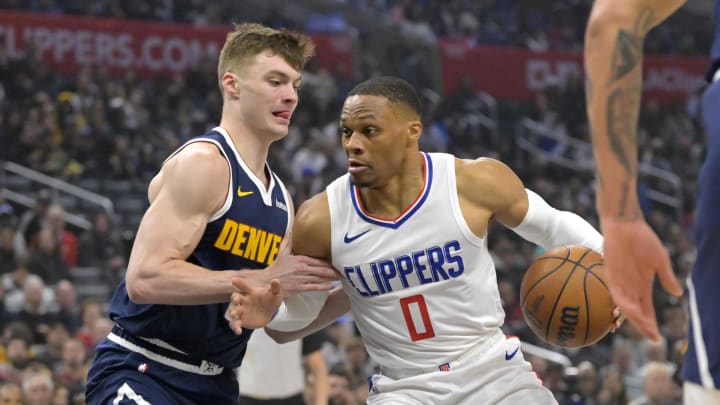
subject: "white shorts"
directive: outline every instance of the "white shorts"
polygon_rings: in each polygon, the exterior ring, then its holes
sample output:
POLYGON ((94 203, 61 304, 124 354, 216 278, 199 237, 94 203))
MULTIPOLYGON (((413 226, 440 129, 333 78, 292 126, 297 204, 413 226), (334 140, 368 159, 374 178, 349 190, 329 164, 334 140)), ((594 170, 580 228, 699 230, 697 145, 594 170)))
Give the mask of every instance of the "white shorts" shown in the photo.
POLYGON ((432 371, 419 372, 410 370, 396 370, 382 369, 381 374, 372 375, 370 392, 366 404, 371 405, 429 405, 433 404, 474 405, 482 404, 537 405, 557 404, 552 392, 545 387, 532 369, 530 363, 523 358, 519 339, 515 337, 505 337, 500 331, 498 335, 476 346, 456 360, 441 366, 432 371))

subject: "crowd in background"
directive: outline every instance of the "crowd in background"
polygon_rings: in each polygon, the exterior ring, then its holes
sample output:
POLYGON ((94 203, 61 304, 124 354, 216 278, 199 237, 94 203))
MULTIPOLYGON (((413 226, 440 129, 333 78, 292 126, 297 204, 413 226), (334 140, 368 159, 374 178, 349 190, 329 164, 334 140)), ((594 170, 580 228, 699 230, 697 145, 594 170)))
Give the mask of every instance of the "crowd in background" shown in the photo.
MULTIPOLYGON (((119 78, 100 66, 86 66, 70 77, 57 74, 31 50, 11 59, 0 46, 0 161, 9 160, 79 185, 85 179, 120 180, 143 186, 153 177, 167 155, 187 139, 218 124, 222 104, 213 61, 200 66, 185 76, 140 77, 131 69, 119 78)), ((63 206, 43 190, 38 191, 35 208, 26 210, 0 198, 0 382, 0 401, 7 392, 23 392, 26 404, 81 403, 85 373, 95 345, 111 328, 104 301, 79 301, 73 269, 84 266, 96 266, 108 273, 108 283, 114 284, 126 263, 130 239, 121 232, 135 227, 102 212, 74 212, 90 218, 92 226, 86 231, 65 224, 63 206)), ((482 97, 468 84, 447 95, 420 87, 424 108, 423 150, 452 152, 461 157, 490 156, 504 161, 516 171, 524 182, 556 207, 573 211, 597 225, 591 172, 564 168, 518 150, 516 126, 524 117, 544 127, 587 141, 583 86, 577 81, 540 90, 533 102, 506 102, 498 104, 496 131, 479 130, 472 118, 485 109, 482 97)), ((657 293, 658 319, 664 339, 660 344, 650 344, 628 323, 593 347, 562 351, 577 367, 572 370, 539 357, 527 356, 540 376, 562 404, 676 403, 679 397, 679 369, 686 339, 687 303, 657 293)), ((549 13, 544 1, 351 1, 339 2, 366 12, 383 14, 400 25, 410 22, 427 28, 413 30, 431 37, 462 35, 484 44, 525 46, 539 51, 548 49, 579 50, 590 1, 554 0, 549 13)), ((355 80, 332 75, 313 60, 303 74, 300 103, 294 115, 289 136, 271 149, 270 165, 287 183, 297 206, 345 171, 345 160, 339 141, 337 118, 344 95, 358 80, 382 73, 374 64, 363 64, 355 80)), ((695 257, 690 232, 694 202, 694 181, 704 150, 704 135, 699 125, 698 92, 682 103, 669 106, 643 105, 639 135, 643 161, 676 173, 684 179, 682 215, 646 199, 643 207, 646 217, 670 251, 676 273, 683 283, 695 257)), ((0 0, 0 8, 47 12, 213 24, 227 23, 229 2, 153 1, 0 0)), ((323 353, 330 370, 331 404, 360 404, 367 392, 366 377, 373 369, 350 318, 345 317, 327 329, 323 353)), ((489 246, 497 268, 499 288, 506 312, 505 332, 546 348, 524 324, 518 297, 520 279, 540 250, 495 223, 490 229, 489 246)), ((709 44, 707 27, 696 23, 686 30, 682 13, 649 38, 649 49, 665 53, 705 53, 697 44, 709 44)))

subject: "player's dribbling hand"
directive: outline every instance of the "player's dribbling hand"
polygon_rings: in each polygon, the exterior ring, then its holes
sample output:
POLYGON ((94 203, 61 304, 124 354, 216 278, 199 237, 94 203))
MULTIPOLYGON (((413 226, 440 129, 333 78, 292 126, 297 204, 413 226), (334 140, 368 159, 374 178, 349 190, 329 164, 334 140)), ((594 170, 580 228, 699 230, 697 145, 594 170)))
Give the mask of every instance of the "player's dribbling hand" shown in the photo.
POLYGON ((232 330, 238 335, 242 333, 242 328, 256 329, 265 326, 272 318, 275 312, 281 304, 283 297, 281 286, 279 281, 275 279, 271 280, 269 284, 263 283, 256 280, 234 277, 231 282, 237 291, 232 293, 229 307, 226 316, 232 330))
POLYGON ((652 288, 656 273, 664 289, 675 296, 681 296, 683 291, 672 271, 668 254, 658 237, 644 220, 622 221, 602 219, 602 230, 604 237, 604 256, 606 277, 613 299, 622 312, 637 328, 643 335, 655 341, 660 339, 652 297, 652 288))
POLYGON ((268 276, 279 281, 281 287, 284 294, 289 295, 307 291, 327 291, 332 289, 331 282, 338 279, 339 275, 331 265, 325 261, 310 257, 301 255, 292 255, 290 248, 290 242, 293 236, 286 236, 281 245, 277 256, 273 264, 267 267, 268 276))

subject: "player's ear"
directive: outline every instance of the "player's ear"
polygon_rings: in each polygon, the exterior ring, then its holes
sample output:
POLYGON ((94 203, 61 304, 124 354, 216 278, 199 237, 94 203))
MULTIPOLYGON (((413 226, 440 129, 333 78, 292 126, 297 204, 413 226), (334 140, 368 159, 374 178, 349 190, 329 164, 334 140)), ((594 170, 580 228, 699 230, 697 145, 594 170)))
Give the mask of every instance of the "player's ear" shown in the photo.
POLYGON ((408 139, 414 141, 418 141, 420 136, 421 136, 422 130, 422 125, 421 121, 417 120, 413 121, 409 121, 407 129, 408 129, 408 139))
POLYGON ((223 89, 224 94, 226 94, 232 98, 236 98, 239 93, 239 85, 238 81, 239 79, 236 75, 231 72, 225 72, 221 78, 221 85, 223 89))

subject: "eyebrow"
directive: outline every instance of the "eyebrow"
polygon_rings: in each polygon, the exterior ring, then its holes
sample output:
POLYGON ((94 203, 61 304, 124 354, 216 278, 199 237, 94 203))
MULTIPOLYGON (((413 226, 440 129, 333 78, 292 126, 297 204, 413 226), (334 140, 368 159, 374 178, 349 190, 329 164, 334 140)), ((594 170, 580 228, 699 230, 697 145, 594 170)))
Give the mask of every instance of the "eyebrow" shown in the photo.
MULTIPOLYGON (((284 72, 277 70, 272 70, 266 73, 267 76, 276 75, 282 76, 284 78, 288 80, 290 80, 290 76, 284 72)), ((298 77, 293 81, 296 82, 300 82, 302 79, 302 75, 298 75, 298 77)))
MULTIPOLYGON (((378 119, 374 114, 370 113, 366 113, 357 117, 356 118, 356 119, 361 120, 378 120, 378 119)), ((345 121, 347 120, 346 116, 348 116, 351 114, 343 113, 344 116, 341 119, 341 121, 345 121)))

